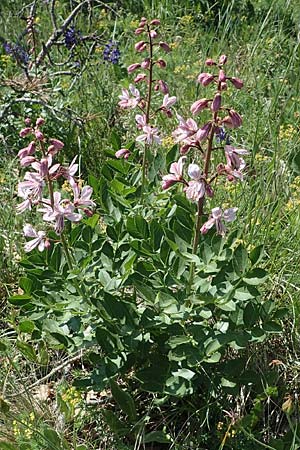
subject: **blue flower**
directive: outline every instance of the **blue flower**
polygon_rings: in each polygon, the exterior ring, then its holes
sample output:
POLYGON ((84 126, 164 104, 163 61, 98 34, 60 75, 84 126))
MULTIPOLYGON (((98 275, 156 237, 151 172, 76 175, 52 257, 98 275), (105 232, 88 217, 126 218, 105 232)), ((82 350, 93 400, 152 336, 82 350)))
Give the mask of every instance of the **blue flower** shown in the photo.
POLYGON ((11 56, 18 62, 25 65, 28 65, 29 61, 29 55, 27 52, 21 45, 12 43, 5 42, 4 41, 3 46, 5 53, 11 56))
POLYGON ((64 35, 65 45, 68 50, 70 50, 74 47, 79 43, 81 39, 81 35, 80 31, 76 31, 74 26, 70 27, 66 30, 64 35))
POLYGON ((110 40, 105 46, 103 52, 103 57, 104 61, 109 62, 113 64, 118 64, 119 62, 120 56, 120 52, 118 47, 118 43, 115 41, 110 40))

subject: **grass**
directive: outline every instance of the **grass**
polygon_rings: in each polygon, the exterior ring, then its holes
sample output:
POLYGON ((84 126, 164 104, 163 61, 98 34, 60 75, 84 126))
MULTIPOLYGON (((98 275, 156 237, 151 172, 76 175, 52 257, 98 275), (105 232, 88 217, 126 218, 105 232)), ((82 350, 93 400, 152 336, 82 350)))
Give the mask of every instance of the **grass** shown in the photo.
MULTIPOLYGON (((125 139, 129 124, 116 107, 121 87, 129 84, 125 66, 135 61, 133 32, 140 15, 159 17, 164 24, 164 31, 173 51, 167 58, 168 68, 166 75, 171 94, 178 95, 178 112, 186 118, 190 103, 202 96, 202 90, 194 81, 203 68, 206 57, 226 53, 230 62, 244 82, 245 88, 232 94, 230 100, 243 115, 244 124, 237 137, 237 143, 249 150, 247 177, 243 185, 226 184, 226 191, 219 194, 221 201, 239 205, 239 220, 234 229, 249 248, 261 243, 265 245, 266 254, 264 264, 271 275, 265 293, 278 305, 286 307, 288 312, 283 321, 285 333, 272 343, 273 360, 283 360, 283 365, 278 366, 278 377, 286 383, 275 406, 270 394, 262 408, 270 409, 264 413, 281 415, 280 409, 283 395, 298 391, 299 368, 300 256, 299 244, 300 168, 298 163, 300 115, 299 104, 299 28, 300 8, 297 1, 243 1, 238 9, 236 2, 150 1, 138 2, 120 1, 117 15, 105 8, 95 8, 90 28, 98 26, 108 40, 111 36, 119 41, 122 57, 118 68, 103 63, 101 49, 92 56, 86 68, 80 76, 60 76, 49 78, 46 87, 25 97, 36 100, 41 98, 41 91, 47 98, 48 107, 28 102, 16 103, 24 94, 13 89, 3 82, 20 72, 16 64, 2 55, 0 65, 1 102, 4 109, 11 104, 1 121, 0 201, 0 291, 4 300, 16 289, 19 270, 17 262, 22 251, 21 240, 21 219, 14 214, 17 176, 15 156, 21 144, 16 136, 24 115, 44 113, 51 115, 53 131, 66 142, 66 160, 79 151, 82 158, 82 172, 98 176, 106 150, 110 148, 110 136, 113 131, 125 139)), ((217 442, 215 449, 240 449, 264 448, 265 433, 260 430, 255 437, 261 445, 246 433, 226 434, 230 422, 227 416, 216 418, 215 399, 210 398, 205 406, 197 409, 197 402, 191 398, 185 403, 176 402, 161 410, 153 408, 150 415, 162 415, 156 425, 163 426, 172 436, 172 449, 200 449, 212 444, 210 434, 198 436, 198 425, 212 420, 213 425, 223 422, 222 428, 212 431, 217 442)), ((104 426, 91 407, 90 423, 97 423, 94 431, 84 420, 73 432, 71 448, 96 448, 93 442, 95 429, 99 448, 147 448, 132 442, 124 444, 120 438, 103 436, 100 428, 104 426)), ((3 37, 15 42, 25 25, 17 16, 23 3, 3 1, 0 20, 3 37)), ((17 399, 14 404, 14 412, 0 432, 8 433, 12 441, 16 439, 11 420, 20 420, 33 410, 25 400, 17 399)), ((44 40, 51 25, 47 9, 39 3, 39 40, 44 40)), ((37 444, 52 449, 47 433, 42 445, 34 433, 21 449, 34 448, 37 444)), ((22 354, 16 348, 12 362, 20 370, 29 370, 22 354)), ((33 427, 44 436, 43 422, 56 426, 54 419, 42 417, 33 427)), ((89 31, 85 13, 77 18, 77 26, 85 32, 89 31)), ((13 322, 16 312, 12 308, 4 310, 2 321, 13 322)), ((12 369, 8 366, 0 370, 2 389, 12 369)), ((269 353, 266 348, 266 363, 258 362, 258 371, 267 370, 269 353)), ((68 9, 68 2, 61 2, 60 11, 63 16, 68 9)), ((290 449, 297 448, 297 436, 295 431, 290 449)), ((171 127, 165 125, 165 134, 170 137, 171 127)), ((284 426, 278 426, 277 437, 282 435, 284 426)), ((68 425, 62 432, 69 436, 68 425)), ((60 374, 54 382, 60 383, 60 374)), ((267 432, 275 434, 274 428, 267 432)))

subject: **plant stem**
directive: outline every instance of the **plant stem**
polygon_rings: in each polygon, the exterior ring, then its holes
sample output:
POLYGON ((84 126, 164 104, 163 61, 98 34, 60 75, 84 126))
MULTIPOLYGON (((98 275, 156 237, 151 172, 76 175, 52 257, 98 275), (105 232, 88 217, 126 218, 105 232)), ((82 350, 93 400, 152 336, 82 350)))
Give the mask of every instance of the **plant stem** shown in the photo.
MULTIPOLYGON (((197 217, 195 227, 195 231, 192 250, 192 254, 195 255, 197 251, 198 246, 200 237, 201 221, 203 213, 204 196, 198 200, 197 213, 197 217)), ((208 176, 209 169, 212 151, 213 145, 213 138, 214 134, 215 126, 213 121, 211 130, 209 135, 207 149, 205 157, 204 170, 204 179, 206 180, 208 176)), ((192 261, 190 268, 189 280, 187 288, 187 294, 189 295, 191 291, 191 288, 193 281, 195 269, 195 263, 196 262, 192 261)), ((214 113, 214 122, 216 118, 216 114, 214 113)))
MULTIPOLYGON (((153 47, 152 38, 150 34, 150 28, 148 24, 147 27, 149 42, 149 57, 150 61, 149 72, 149 80, 147 98, 146 110, 145 114, 146 118, 146 124, 149 125, 150 115, 151 100, 152 94, 153 72, 153 47)), ((143 197, 145 187, 146 177, 146 171, 147 157, 146 157, 148 145, 146 144, 145 143, 143 151, 142 170, 142 179, 141 196, 143 197)))

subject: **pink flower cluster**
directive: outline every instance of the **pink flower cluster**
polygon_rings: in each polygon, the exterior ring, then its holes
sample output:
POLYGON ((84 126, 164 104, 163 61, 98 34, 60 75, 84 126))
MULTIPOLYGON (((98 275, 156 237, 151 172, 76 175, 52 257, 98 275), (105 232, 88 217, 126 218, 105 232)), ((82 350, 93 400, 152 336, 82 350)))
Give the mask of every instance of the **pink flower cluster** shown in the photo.
MULTIPOLYGON (((185 119, 177 114, 179 124, 172 134, 175 142, 180 144, 180 155, 185 155, 192 150, 199 152, 195 159, 203 158, 203 170, 195 163, 189 164, 187 172, 190 179, 186 180, 183 176, 183 169, 186 156, 171 164, 170 173, 162 178, 162 188, 167 189, 176 183, 182 183, 187 198, 192 201, 201 202, 200 212, 203 208, 205 197, 213 197, 214 193, 211 184, 218 177, 225 175, 229 181, 243 180, 243 170, 246 164, 242 156, 248 154, 248 150, 237 148, 230 143, 230 138, 226 129, 233 129, 242 126, 242 117, 234 109, 223 104, 223 91, 227 90, 229 81, 237 90, 243 88, 243 82, 239 78, 229 76, 225 73, 224 66, 227 61, 226 55, 222 55, 217 62, 212 59, 206 59, 206 66, 218 68, 218 74, 203 72, 198 77, 198 82, 205 87, 211 85, 216 86, 216 92, 210 97, 203 97, 193 103, 190 109, 194 116, 205 110, 210 110, 212 118, 199 126, 193 118, 185 119), (219 163, 212 172, 211 166, 212 152, 222 149, 226 163, 219 163), (218 143, 214 147, 214 142, 218 143)), ((218 234, 224 235, 225 231, 223 221, 231 222, 235 218, 236 208, 230 208, 222 212, 220 206, 212 209, 211 215, 200 231, 204 234, 215 225, 218 234)))
MULTIPOLYGON (((154 58, 154 49, 156 47, 167 53, 171 51, 170 47, 166 42, 159 40, 159 33, 158 29, 160 22, 157 18, 149 21, 143 16, 135 33, 138 37, 143 35, 143 39, 139 41, 135 44, 135 49, 138 54, 147 51, 147 56, 140 62, 136 62, 129 65, 127 69, 129 74, 137 72, 132 84, 130 84, 128 89, 122 89, 122 93, 119 97, 120 100, 118 104, 121 109, 129 109, 140 108, 141 114, 136 114, 136 120, 137 128, 143 132, 141 135, 137 136, 136 141, 142 143, 149 145, 155 144, 160 145, 161 141, 158 128, 150 123, 157 112, 161 112, 168 117, 173 117, 172 108, 176 101, 176 96, 169 96, 169 89, 167 83, 159 78, 154 80, 153 73, 155 67, 164 69, 167 65, 166 61, 161 58, 154 58), (153 92, 161 92, 164 96, 158 107, 153 111, 151 111, 151 101, 153 92), (135 85, 143 82, 147 87, 146 95, 143 95, 135 85)), ((128 159, 130 155, 130 151, 123 147, 114 154, 118 158, 128 159)))
MULTIPOLYGON (((91 200, 92 188, 87 185, 81 188, 75 177, 78 169, 77 158, 76 155, 69 166, 64 166, 58 163, 54 163, 54 156, 64 147, 64 143, 57 139, 47 139, 41 129, 45 122, 43 118, 37 118, 35 126, 31 126, 31 121, 28 117, 25 121, 27 127, 21 130, 20 137, 30 136, 32 139, 29 144, 18 152, 21 166, 31 168, 24 174, 24 181, 19 182, 17 190, 18 196, 24 200, 16 207, 19 214, 36 207, 37 211, 43 213, 42 219, 53 227, 56 233, 60 235, 64 228, 66 219, 72 222, 78 222, 83 218, 83 213, 90 216, 95 203, 91 200), (60 192, 54 190, 55 181, 62 178, 69 182, 73 196, 72 200, 68 198, 64 198, 60 192)), ((30 251, 36 247, 41 251, 50 246, 50 241, 47 237, 45 231, 37 231, 29 224, 24 225, 24 236, 34 238, 25 245, 25 251, 30 251)))

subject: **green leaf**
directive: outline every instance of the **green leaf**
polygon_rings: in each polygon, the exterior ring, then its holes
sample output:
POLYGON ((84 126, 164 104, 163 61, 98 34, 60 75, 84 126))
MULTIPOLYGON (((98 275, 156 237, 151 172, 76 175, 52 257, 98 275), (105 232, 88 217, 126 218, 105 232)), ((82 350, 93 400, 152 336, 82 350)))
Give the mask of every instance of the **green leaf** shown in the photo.
POLYGON ((118 134, 114 131, 112 131, 110 136, 110 140, 112 144, 113 149, 116 151, 120 150, 121 146, 121 139, 118 134))
POLYGON ((20 287, 25 293, 26 294, 31 294, 33 283, 34 282, 30 279, 25 277, 21 277, 19 283, 20 287))
POLYGON ((15 306, 19 306, 17 307, 23 306, 29 303, 32 299, 30 295, 29 295, 23 294, 25 295, 15 295, 11 297, 8 298, 9 303, 10 303, 15 306))
POLYGON ((190 380, 195 376, 195 372, 192 371, 188 369, 184 368, 180 369, 179 368, 176 372, 172 372, 172 375, 176 377, 180 377, 186 379, 186 380, 190 380))
POLYGON ((49 267, 51 267, 55 272, 59 272, 61 261, 62 251, 61 253, 61 248, 60 244, 56 244, 54 248, 54 250, 51 256, 49 263, 49 267))
POLYGON ((110 385, 112 393, 113 396, 116 401, 123 412, 127 415, 130 422, 136 422, 137 419, 137 415, 135 406, 134 401, 131 395, 126 391, 121 388, 114 380, 110 380, 110 385))
POLYGON ((25 320, 21 322, 20 322, 18 326, 19 331, 22 332, 31 334, 35 327, 35 323, 29 320, 25 320))
POLYGON ((264 322, 263 327, 264 331, 274 333, 281 333, 283 330, 281 325, 274 321, 269 321, 265 323, 264 322))
POLYGON ((262 245, 260 245, 251 250, 249 257, 253 265, 257 263, 263 258, 264 254, 264 246, 262 245))
POLYGON ((92 214, 94 215, 86 219, 85 223, 90 227, 93 229, 95 228, 98 223, 99 219, 100 219, 100 215, 98 214, 92 214))
POLYGON ((7 346, 1 339, 0 341, 0 352, 6 352, 7 350, 7 346))
POLYGON ((260 268, 256 268, 246 273, 248 274, 246 274, 243 279, 245 281, 244 282, 250 285, 258 285, 263 283, 267 280, 268 276, 267 272, 264 269, 260 268))
POLYGON ((236 275, 240 275, 246 271, 248 259, 248 255, 246 250, 242 244, 238 244, 240 245, 235 249, 232 260, 233 261, 233 265, 236 275))
POLYGON ((137 216, 133 217, 128 217, 126 226, 129 233, 129 234, 135 238, 141 239, 142 238, 147 239, 149 236, 148 225, 145 219, 141 216, 137 216))
POLYGON ((298 152, 294 157, 291 163, 291 166, 294 172, 297 172, 295 173, 300 174, 300 152, 298 152))
POLYGON ((20 350, 20 351, 25 357, 27 359, 30 361, 36 362, 37 359, 35 350, 34 349, 31 345, 23 341, 18 340, 16 344, 18 349, 20 350))
POLYGON ((113 411, 105 409, 101 409, 101 412, 104 418, 104 419, 109 426, 111 430, 119 436, 124 436, 126 435, 128 431, 128 426, 127 428, 126 424, 119 420, 119 419, 113 411))
POLYGON ((170 443, 170 436, 163 431, 154 431, 147 433, 144 437, 144 444, 153 442, 162 443, 170 443))
POLYGON ((20 450, 19 447, 17 447, 10 443, 2 441, 0 441, 0 450, 20 450))

